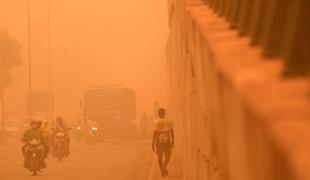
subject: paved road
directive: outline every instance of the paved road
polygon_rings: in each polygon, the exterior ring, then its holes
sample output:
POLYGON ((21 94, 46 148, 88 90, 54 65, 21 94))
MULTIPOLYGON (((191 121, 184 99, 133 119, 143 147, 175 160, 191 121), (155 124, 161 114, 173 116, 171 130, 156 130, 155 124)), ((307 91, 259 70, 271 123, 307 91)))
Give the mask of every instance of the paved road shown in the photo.
POLYGON ((89 147, 84 144, 72 143, 72 153, 70 157, 62 162, 60 162, 53 158, 49 158, 47 161, 48 165, 48 169, 47 169, 37 177, 33 177, 27 170, 22 167, 23 158, 20 152, 20 144, 11 142, 9 146, 0 146, 0 180, 26 180, 30 179, 41 180, 98 180, 96 179, 105 180, 146 180, 151 164, 151 160, 149 152, 150 148, 149 143, 127 142, 111 141, 108 142, 97 144, 93 147, 89 147))

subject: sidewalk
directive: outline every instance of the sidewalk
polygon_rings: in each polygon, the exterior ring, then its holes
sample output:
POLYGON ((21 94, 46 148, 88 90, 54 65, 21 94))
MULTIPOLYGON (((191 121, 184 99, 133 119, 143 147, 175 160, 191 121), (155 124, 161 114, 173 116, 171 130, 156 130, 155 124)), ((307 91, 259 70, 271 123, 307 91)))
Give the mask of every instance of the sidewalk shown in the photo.
POLYGON ((173 156, 171 156, 171 160, 168 165, 167 169, 169 170, 169 176, 163 177, 161 175, 157 161, 157 156, 153 155, 153 161, 152 165, 148 178, 148 180, 163 180, 161 179, 170 180, 182 180, 182 174, 180 165, 178 163, 177 159, 173 156))

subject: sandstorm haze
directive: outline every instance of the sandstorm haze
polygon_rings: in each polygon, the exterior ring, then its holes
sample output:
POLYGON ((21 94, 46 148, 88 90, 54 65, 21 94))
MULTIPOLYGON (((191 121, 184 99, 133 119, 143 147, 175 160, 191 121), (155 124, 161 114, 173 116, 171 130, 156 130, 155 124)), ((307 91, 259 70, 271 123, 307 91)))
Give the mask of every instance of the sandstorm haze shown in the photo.
MULTIPOLYGON (((159 101, 161 105, 166 106, 166 70, 165 47, 168 31, 166 3, 159 1, 134 0, 130 1, 90 0, 51 0, 51 46, 52 68, 52 90, 55 96, 55 115, 59 114, 74 118, 79 117, 78 101, 82 94, 83 90, 90 86, 121 85, 131 88, 137 92, 137 116, 145 110, 151 112, 155 101, 159 101)), ((28 89, 27 16, 27 1, 15 0, 0 0, 0 27, 18 40, 21 46, 20 52, 23 63, 12 71, 12 84, 6 89, 7 97, 9 104, 24 104, 28 89)), ((31 29, 33 76, 33 90, 48 90, 49 86, 48 61, 48 0, 31 0, 31 29)))
POLYGON ((309 119, 310 109, 309 95, 310 53, 310 0, 121 0, 0 0, 0 180, 22 180, 26 179, 47 180, 161 180, 310 180, 310 123, 309 119))

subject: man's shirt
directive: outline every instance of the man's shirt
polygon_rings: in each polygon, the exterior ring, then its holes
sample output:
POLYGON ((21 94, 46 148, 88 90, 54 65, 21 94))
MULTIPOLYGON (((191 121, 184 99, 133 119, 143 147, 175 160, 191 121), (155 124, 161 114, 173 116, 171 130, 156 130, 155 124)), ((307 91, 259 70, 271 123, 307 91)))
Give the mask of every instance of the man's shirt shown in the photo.
POLYGON ((174 124, 173 123, 170 119, 166 118, 158 118, 160 119, 156 119, 154 122, 154 130, 157 131, 161 132, 162 131, 169 131, 173 129, 174 128, 174 124))
POLYGON ((156 137, 155 141, 158 148, 160 148, 171 147, 172 142, 171 131, 174 127, 173 123, 170 119, 164 118, 158 118, 160 119, 156 119, 154 123, 154 132, 156 137))

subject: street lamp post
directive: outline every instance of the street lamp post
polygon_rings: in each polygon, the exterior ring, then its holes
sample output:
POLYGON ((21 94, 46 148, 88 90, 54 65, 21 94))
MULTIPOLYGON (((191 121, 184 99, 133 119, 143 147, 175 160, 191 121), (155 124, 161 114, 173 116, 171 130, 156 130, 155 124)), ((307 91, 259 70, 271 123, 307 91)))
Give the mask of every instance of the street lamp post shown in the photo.
POLYGON ((33 114, 31 104, 32 99, 31 95, 32 97, 32 62, 31 45, 31 28, 30 15, 31 9, 30 4, 30 0, 27 0, 27 23, 28 35, 27 34, 28 41, 28 94, 28 112, 29 120, 32 120, 33 116, 32 118, 33 114))
POLYGON ((50 119, 53 110, 52 109, 52 62, 51 45, 51 6, 52 0, 48 0, 48 64, 49 80, 49 112, 49 117, 50 119))
POLYGON ((6 119, 5 114, 5 105, 4 92, 4 88, 0 88, 0 104, 1 108, 0 109, 1 115, 0 120, 1 118, 1 128, 0 132, 5 132, 5 117, 6 119))

